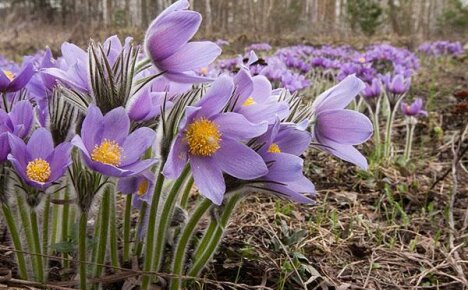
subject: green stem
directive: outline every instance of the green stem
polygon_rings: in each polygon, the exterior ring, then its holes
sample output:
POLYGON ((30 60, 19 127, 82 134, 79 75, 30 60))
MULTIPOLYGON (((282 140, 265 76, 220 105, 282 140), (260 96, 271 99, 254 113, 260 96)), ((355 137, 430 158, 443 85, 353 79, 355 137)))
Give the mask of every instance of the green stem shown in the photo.
POLYGON ((110 225, 109 223, 110 231, 109 236, 110 244, 111 262, 112 266, 117 268, 120 267, 120 266, 118 254, 117 227, 116 213, 115 204, 115 194, 112 194, 110 198, 110 225))
MULTIPOLYGON (((62 210, 61 225, 61 242, 64 242, 69 240, 69 218, 70 204, 68 204, 69 196, 68 188, 64 191, 63 198, 64 202, 62 210)), ((62 257, 64 258, 63 263, 64 268, 70 268, 70 261, 68 258, 68 253, 62 253, 62 257)))
POLYGON ((389 107, 390 111, 389 114, 387 118, 386 131, 384 149, 384 156, 386 157, 390 157, 392 144, 392 133, 393 125, 397 110, 401 101, 404 97, 406 95, 401 95, 398 99, 393 108, 391 106, 389 101, 389 107))
MULTIPOLYGON (((57 204, 53 204, 52 207, 52 213, 51 220, 52 224, 51 229, 51 235, 50 242, 51 244, 55 244, 57 243, 57 239, 58 223, 62 216, 62 215, 59 214, 59 207, 57 204)), ((54 199, 58 199, 60 197, 60 193, 59 192, 55 192, 53 197, 54 199)))
POLYGON ((105 259, 107 244, 108 231, 109 227, 110 211, 109 211, 111 200, 110 202, 112 192, 109 186, 104 190, 100 211, 100 226, 98 230, 98 236, 96 258, 96 262, 93 273, 93 277, 99 277, 102 273, 103 266, 105 259))
POLYGON ((42 226, 42 253, 45 255, 44 260, 44 267, 46 270, 48 265, 47 260, 48 251, 49 239, 49 225, 50 205, 50 195, 48 195, 45 202, 42 226))
POLYGON ((139 234, 143 229, 142 229, 144 225, 144 221, 147 209, 147 204, 145 201, 142 205, 141 210, 140 208, 139 216, 135 233, 135 238, 136 244, 134 253, 136 257, 141 257, 142 252, 143 248, 143 241, 140 239, 139 234))
POLYGON ((132 195, 130 194, 126 196, 126 200, 124 213, 123 226, 123 261, 124 263, 129 261, 130 257, 130 231, 131 219, 132 199, 132 195))
MULTIPOLYGON (((157 179, 154 191, 150 208, 149 217, 146 235, 145 252, 144 257, 143 270, 146 272, 152 271, 154 263, 153 257, 154 255, 153 251, 155 247, 155 237, 156 225, 157 213, 159 205, 162 189, 164 181, 164 177, 162 174, 162 169, 166 160, 161 160, 160 166, 157 172, 156 178, 157 179)), ((147 275, 143 275, 142 280, 141 289, 145 290, 149 289, 150 282, 151 276, 147 275)))
POLYGON ((42 261, 46 259, 46 258, 42 256, 41 249, 40 239, 39 234, 39 228, 37 219, 37 215, 34 209, 31 208, 30 211, 31 226, 34 244, 34 248, 33 246, 34 251, 33 253, 35 262, 37 269, 37 275, 38 273, 37 280, 39 282, 44 282, 44 266, 43 268, 44 262, 42 261))
POLYGON ((414 121, 410 119, 413 117, 410 117, 409 121, 408 119, 407 129, 406 144, 404 154, 404 158, 405 160, 409 160, 411 156, 412 147, 414 132, 415 125, 411 122, 414 121))
POLYGON ((205 249, 197 250, 200 251, 199 257, 194 257, 193 265, 188 272, 188 276, 194 277, 198 277, 203 269, 210 260, 214 254, 220 242, 226 226, 232 214, 234 209, 237 204, 241 199, 241 194, 236 194, 227 201, 222 214, 218 222, 214 221, 217 225, 214 231, 210 232, 206 232, 204 236, 209 235, 208 238, 209 241, 205 249))
POLYGON ((193 259, 198 259, 207 247, 211 239, 211 238, 214 234, 213 232, 216 230, 217 226, 217 221, 213 219, 212 219, 209 224, 205 231, 205 233, 202 238, 197 245, 193 255, 193 259))
POLYGON ((180 204, 180 205, 183 209, 187 209, 189 197, 190 193, 194 183, 194 181, 193 177, 190 177, 185 186, 184 191, 181 197, 180 204))
MULTIPOLYGON (((17 198, 17 202, 21 220, 23 229, 26 236, 27 245, 28 245, 29 252, 33 252, 34 250, 34 239, 33 237, 30 218, 28 214, 28 209, 23 198, 20 193, 15 194, 17 198)), ((36 257, 30 255, 31 262, 34 275, 35 278, 37 279, 39 276, 38 268, 36 264, 36 257)))
POLYGON ((176 276, 181 276, 185 265, 186 250, 198 224, 203 216, 207 211, 210 207, 212 203, 209 199, 204 199, 195 210, 186 225, 183 229, 180 237, 177 244, 173 260, 173 267, 171 273, 177 277, 171 280, 170 289, 172 290, 176 290, 180 289, 181 279, 176 276))
POLYGON ((87 236, 86 232, 87 228, 88 212, 81 212, 79 224, 79 238, 78 236, 79 244, 79 271, 80 289, 85 290, 87 289, 87 264, 86 262, 87 258, 86 251, 86 242, 87 236))
POLYGON ((166 237, 169 225, 173 216, 173 212, 179 191, 190 171, 190 167, 186 166, 182 173, 173 185, 169 193, 164 201, 157 232, 156 245, 153 258, 154 267, 152 268, 156 271, 159 271, 160 266, 163 259, 163 253, 164 247, 166 243, 166 237))
POLYGON ((2 204, 2 209, 12 241, 15 249, 15 253, 17 258, 19 273, 21 279, 25 280, 29 280, 24 253, 19 234, 17 229, 15 220, 11 212, 10 207, 6 204, 2 204))

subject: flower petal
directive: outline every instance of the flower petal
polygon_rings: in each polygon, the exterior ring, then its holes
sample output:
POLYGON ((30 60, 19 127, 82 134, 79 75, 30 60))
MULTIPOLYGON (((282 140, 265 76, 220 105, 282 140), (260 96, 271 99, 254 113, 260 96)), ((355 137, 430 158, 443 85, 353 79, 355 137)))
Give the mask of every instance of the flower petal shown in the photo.
POLYGON ((321 149, 330 153, 341 159, 352 163, 356 165, 365 170, 368 168, 368 164, 366 158, 356 149, 351 145, 341 144, 328 140, 326 140, 319 143, 324 146, 320 146, 321 149))
POLYGON ((269 164, 268 173, 265 177, 266 179, 279 182, 288 182, 296 180, 302 176, 303 160, 299 157, 291 154, 285 153, 266 153, 264 157, 266 162, 269 164))
POLYGON ((333 87, 327 90, 319 96, 317 98, 312 105, 313 109, 317 113, 324 110, 328 110, 343 109, 354 99, 357 94, 365 88, 365 84, 358 78, 354 75, 350 75, 333 87))
POLYGON ((101 142, 101 138, 103 127, 103 116, 99 108, 93 104, 89 107, 81 128, 81 133, 82 141, 86 147, 86 150, 89 151, 93 150, 96 144, 98 144, 101 142))
POLYGON ((249 180, 261 177, 268 173, 268 169, 262 157, 249 147, 239 142, 229 139, 223 139, 220 148, 213 157, 216 161, 217 165, 225 172, 230 175, 240 179, 249 180))
POLYGON ((163 60, 159 61, 158 66, 161 70, 165 71, 174 72, 183 72, 192 70, 209 65, 211 63, 221 54, 221 49, 215 44, 211 42, 207 41, 201 42, 191 42, 186 44, 179 49, 173 54, 163 60))
POLYGON ((130 127, 130 120, 124 108, 123 107, 119 107, 112 110, 105 115, 103 119, 102 136, 101 140, 106 139, 115 141, 121 145, 125 139, 128 135, 130 127))
POLYGON ((28 142, 27 149, 30 154, 32 159, 40 158, 45 160, 54 150, 54 145, 51 133, 47 129, 43 128, 39 128, 35 130, 28 142))
POLYGON ((213 82, 203 97, 196 105, 196 107, 200 107, 202 108, 200 112, 202 114, 207 118, 211 116, 220 112, 224 108, 231 97, 234 89, 234 84, 232 78, 225 76, 221 76, 213 82))
POLYGON ((369 119, 361 113, 349 110, 327 110, 321 112, 317 115, 316 124, 314 128, 314 134, 321 136, 316 138, 322 140, 325 138, 337 143, 355 145, 363 143, 372 136, 373 126, 369 119))
POLYGON ((222 172, 213 158, 207 157, 203 157, 191 156, 190 161, 191 169, 195 183, 197 186, 201 194, 212 201, 215 205, 221 205, 224 195, 226 188, 222 172))
POLYGON ((173 142, 169 154, 163 170, 163 175, 168 178, 172 179, 176 179, 181 173, 186 163, 188 158, 187 151, 188 150, 186 144, 183 142, 182 137, 178 136, 173 142))
POLYGON ((230 112, 226 113, 220 114, 212 121, 218 125, 220 130, 224 136, 235 139, 243 140, 259 136, 266 132, 268 128, 268 124, 265 122, 257 124, 252 123, 247 120, 243 115, 237 113, 230 112))
POLYGON ((121 166, 124 166, 133 163, 138 160, 149 147, 153 144, 155 137, 155 132, 148 128, 139 128, 129 135, 125 140, 122 145, 123 151, 123 159, 121 162, 121 166))

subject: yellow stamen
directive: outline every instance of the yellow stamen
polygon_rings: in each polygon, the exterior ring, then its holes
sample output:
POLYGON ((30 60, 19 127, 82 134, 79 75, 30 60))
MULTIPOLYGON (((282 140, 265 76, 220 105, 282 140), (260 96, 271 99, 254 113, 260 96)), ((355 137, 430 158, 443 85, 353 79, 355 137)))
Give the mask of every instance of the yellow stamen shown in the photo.
POLYGON ((26 174, 29 179, 38 183, 45 183, 50 177, 51 173, 50 166, 48 162, 42 159, 38 158, 39 159, 33 159, 35 160, 29 162, 26 168, 26 174))
POLYGON ((365 63, 365 61, 366 61, 364 57, 362 57, 357 60, 361 63, 365 63))
POLYGON ((255 100, 251 97, 247 98, 243 104, 243 106, 250 106, 256 104, 255 100))
POLYGON ((269 147, 267 151, 270 153, 281 153, 281 149, 279 147, 276 143, 272 143, 269 147))
POLYGON ((97 144, 91 154, 92 160, 106 164, 116 166, 120 164, 122 156, 123 151, 122 147, 120 147, 118 143, 112 140, 104 139, 99 146, 97 144))
POLYGON ((139 183, 138 187, 138 191, 137 193, 139 196, 143 196, 147 191, 149 186, 149 183, 147 179, 144 179, 143 181, 139 183))
POLYGON ((189 153, 194 155, 201 156, 211 156, 220 148, 221 134, 216 124, 213 122, 205 118, 201 118, 196 120, 189 125, 188 126, 185 134, 185 138, 189 148, 189 153))
POLYGON ((207 75, 209 71, 208 68, 209 67, 204 67, 200 69, 201 74, 203 75, 207 75))
POLYGON ((16 77, 15 76, 12 72, 7 70, 3 70, 3 71, 7 78, 11 81, 14 81, 12 80, 16 77))

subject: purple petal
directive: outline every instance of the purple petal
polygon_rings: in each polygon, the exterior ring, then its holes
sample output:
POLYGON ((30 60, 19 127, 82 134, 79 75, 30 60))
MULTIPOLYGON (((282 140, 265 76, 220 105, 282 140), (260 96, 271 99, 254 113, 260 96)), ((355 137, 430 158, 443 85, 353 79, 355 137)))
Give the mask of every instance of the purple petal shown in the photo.
POLYGON ((50 164, 51 174, 49 181, 52 182, 56 181, 59 178, 64 175, 67 168, 72 162, 70 154, 72 147, 72 143, 66 142, 58 145, 55 149, 53 153, 51 158, 48 158, 50 164))
MULTIPOLYGON (((87 159, 91 159, 90 154, 90 153, 87 148, 82 139, 79 135, 75 135, 73 139, 71 140, 71 144, 76 147, 80 149, 82 152, 87 158, 87 159)), ((92 146, 91 149, 93 148, 92 146)))
POLYGON ((119 107, 112 110, 105 115, 103 119, 103 123, 102 136, 101 140, 106 139, 115 141, 120 144, 124 141, 128 134, 130 127, 130 120, 124 108, 123 107, 119 107))
POLYGON ((103 125, 103 116, 99 108, 94 105, 90 105, 87 113, 82 125, 81 132, 82 141, 86 147, 86 150, 92 151, 97 143, 98 145, 101 141, 101 137, 103 128, 102 123, 103 125))
POLYGON ((121 168, 126 171, 130 171, 128 172, 130 173, 125 176, 139 174, 153 165, 157 163, 158 160, 156 159, 146 159, 144 160, 135 162, 135 163, 129 165, 123 166, 121 168))
POLYGON ((47 129, 43 128, 39 128, 35 130, 28 142, 27 149, 30 154, 32 159, 40 158, 45 160, 54 150, 54 145, 51 133, 47 129))
POLYGON ((13 79, 8 87, 8 90, 12 92, 17 91, 23 88, 29 81, 35 72, 32 63, 28 63, 18 75, 13 79))
POLYGON ((28 162, 32 159, 30 154, 27 149, 26 145, 23 140, 11 134, 8 134, 8 138, 11 151, 11 155, 17 160, 18 160, 19 164, 25 168, 28 162))
POLYGON ((259 75, 252 78, 253 84, 253 90, 251 95, 257 103, 262 103, 266 101, 272 94, 272 86, 269 80, 265 77, 261 75, 259 75))
POLYGON ((357 94, 365 88, 365 84, 358 78, 354 75, 348 76, 338 84, 324 92, 315 100, 313 104, 313 108, 317 113, 324 110, 328 110, 343 109, 354 99, 357 94))
POLYGON ((240 179, 249 180, 257 178, 266 175, 268 172, 268 168, 260 155, 246 145, 230 139, 223 139, 220 148, 213 157, 220 168, 225 172, 230 175, 240 179))
POLYGON ((149 29, 145 37, 145 47, 149 56, 150 56, 153 61, 158 62, 172 55, 192 38, 199 28, 201 21, 201 16, 198 12, 190 11, 177 11, 168 15, 153 27, 149 29))
POLYGON ((15 130, 18 125, 22 125, 20 130, 14 132, 14 134, 23 139, 29 132, 33 123, 34 114, 33 113, 33 107, 29 101, 20 101, 14 105, 12 110, 9 115, 15 130))
POLYGON ((290 200, 298 203, 313 204, 316 202, 309 198, 308 198, 303 194, 290 189, 286 186, 278 185, 269 185, 269 188, 274 191, 275 194, 281 197, 286 198, 290 200), (280 193, 282 194, 277 194, 280 193))
POLYGON ((139 128, 129 135, 125 140, 122 145, 123 151, 123 159, 120 166, 124 166, 133 163, 138 160, 149 147, 153 144, 155 137, 155 132, 148 128, 139 128))
POLYGON ((356 149, 351 145, 341 144, 328 140, 324 141, 319 143, 324 146, 320 146, 321 149, 330 153, 341 159, 352 163, 360 167, 366 171, 368 167, 367 159, 356 149))
POLYGON ((193 175, 194 181, 200 192, 204 196, 212 201, 215 205, 221 205, 224 195, 226 188, 222 172, 213 158, 209 157, 202 157, 192 156, 190 159, 191 170, 193 175))
POLYGON ((270 164, 268 173, 265 177, 269 180, 281 182, 288 182, 296 180, 302 175, 303 162, 302 158, 291 154, 283 153, 267 153, 265 157, 265 161, 270 164))
POLYGON ((133 177, 128 177, 120 178, 117 185, 117 190, 122 193, 125 194, 132 194, 138 191, 138 185, 139 179, 142 177, 136 176, 131 176, 133 177))
POLYGON ((308 132, 301 130, 297 129, 294 127, 283 127, 278 134, 273 142, 278 145, 282 152, 292 154, 298 156, 304 153, 304 152, 309 146, 311 142, 311 136, 308 132))
POLYGON ((11 81, 10 80, 6 75, 2 69, 0 69, 0 91, 3 91, 7 88, 11 81))
POLYGON ((213 115, 219 113, 225 106, 231 97, 234 89, 234 84, 232 78, 225 76, 221 76, 213 82, 211 86, 207 91, 203 97, 196 105, 198 107, 202 107, 202 111, 204 116, 208 118, 213 115))
POLYGON ((246 68, 241 68, 238 73, 234 76, 234 83, 236 87, 236 89, 235 93, 239 96, 236 100, 236 108, 237 106, 241 107, 246 100, 250 97, 251 97, 253 90, 253 82, 252 78, 246 68))
POLYGON ((267 131, 268 125, 266 122, 255 124, 248 121, 243 115, 236 113, 229 112, 227 113, 220 114, 212 121, 219 126, 219 130, 223 133, 222 134, 230 138, 236 139, 243 140, 259 136, 267 131))
POLYGON ((285 102, 280 102, 275 101, 271 102, 255 104, 248 106, 241 107, 237 112, 245 116, 245 118, 251 122, 255 123, 259 123, 263 121, 267 121, 270 124, 274 123, 276 119, 283 119, 289 115, 289 105, 285 102))
POLYGON ((0 134, 0 162, 4 162, 7 158, 7 157, 11 150, 10 149, 8 134, 9 133, 5 132, 0 134))
POLYGON ((181 173, 186 163, 188 158, 187 154, 187 150, 188 150, 186 145, 183 141, 181 136, 178 136, 174 141, 172 145, 169 153, 168 158, 165 164, 163 171, 164 176, 171 179, 176 179, 181 173))
POLYGON ((363 143, 372 136, 373 128, 372 124, 366 116, 359 112, 348 110, 327 110, 322 112, 317 115, 316 124, 314 128, 314 134, 319 135, 318 139, 326 138, 336 143, 355 145, 363 143))
POLYGON ((172 55, 159 62, 158 67, 162 70, 172 72, 183 72, 192 70, 209 65, 211 63, 221 54, 221 49, 217 45, 213 43, 208 41, 202 42, 192 42, 188 43, 183 46, 172 55))

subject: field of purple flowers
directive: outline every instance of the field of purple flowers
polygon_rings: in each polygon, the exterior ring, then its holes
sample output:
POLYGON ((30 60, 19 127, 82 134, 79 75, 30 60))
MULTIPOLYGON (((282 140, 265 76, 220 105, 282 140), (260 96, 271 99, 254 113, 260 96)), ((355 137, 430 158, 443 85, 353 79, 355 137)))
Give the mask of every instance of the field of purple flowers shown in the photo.
POLYGON ((0 54, 0 207, 0 287, 63 289, 316 289, 457 289, 467 288, 468 170, 468 89, 467 54, 461 42, 439 41, 422 43, 416 50, 385 43, 370 43, 358 49, 349 45, 304 45, 273 47, 267 43, 253 43, 240 52, 226 40, 190 41, 200 25, 201 15, 188 9, 188 1, 180 0, 161 13, 148 28, 142 45, 113 35, 101 43, 92 41, 87 49, 65 41, 59 48, 41 50, 31 55, 8 58, 0 54), (222 49, 235 53, 221 54, 222 49))

